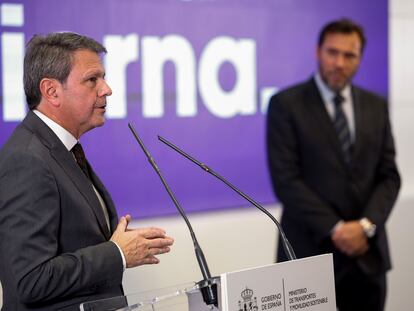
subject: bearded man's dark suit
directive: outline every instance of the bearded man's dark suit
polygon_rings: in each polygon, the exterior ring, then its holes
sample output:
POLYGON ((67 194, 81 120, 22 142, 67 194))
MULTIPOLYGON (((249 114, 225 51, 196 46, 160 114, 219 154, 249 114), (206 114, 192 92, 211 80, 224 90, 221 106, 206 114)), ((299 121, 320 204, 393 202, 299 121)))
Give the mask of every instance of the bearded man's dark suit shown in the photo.
POLYGON ((122 280, 123 268, 122 257, 116 245, 109 240, 117 225, 117 216, 112 199, 99 179, 89 166, 94 185, 106 204, 110 222, 110 231, 105 220, 102 208, 89 180, 76 163, 73 156, 48 126, 33 113, 29 112, 25 119, 16 129, 0 152, 0 258, 1 262, 0 279, 3 289, 3 310, 23 311, 28 310, 78 310, 81 302, 122 295, 122 280))
MULTIPOLYGON (((399 191, 400 179, 395 160, 395 152, 386 101, 374 94, 352 85, 352 92, 355 122, 355 142, 353 148, 352 159, 349 165, 345 163, 338 137, 314 79, 313 78, 303 83, 292 87, 273 96, 270 101, 267 119, 267 141, 269 166, 275 193, 283 206, 282 225, 296 253, 299 258, 325 253, 333 253, 336 284, 352 269, 358 266, 362 276, 383 275, 391 266, 385 225, 399 191), (376 234, 369 242, 369 251, 363 255, 355 258, 348 257, 335 248, 330 238, 331 231, 340 220, 347 221, 356 220, 367 217, 377 226, 376 234)), ((280 244, 278 250, 278 261, 287 260, 280 244)))

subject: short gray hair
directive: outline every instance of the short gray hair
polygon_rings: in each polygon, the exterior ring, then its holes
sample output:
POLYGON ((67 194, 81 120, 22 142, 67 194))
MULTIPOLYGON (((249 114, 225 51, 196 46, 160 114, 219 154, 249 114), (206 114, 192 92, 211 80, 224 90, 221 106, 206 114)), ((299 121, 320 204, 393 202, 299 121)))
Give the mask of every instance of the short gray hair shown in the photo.
POLYGON ((28 43, 26 49, 26 54, 24 60, 24 88, 28 105, 30 110, 35 109, 39 104, 41 100, 40 83, 42 79, 47 78, 56 79, 62 84, 66 82, 72 68, 74 52, 80 50, 89 50, 98 54, 107 52, 104 46, 95 40, 91 38, 72 32, 60 32, 58 33, 52 33, 44 36, 40 35, 35 35, 28 43))

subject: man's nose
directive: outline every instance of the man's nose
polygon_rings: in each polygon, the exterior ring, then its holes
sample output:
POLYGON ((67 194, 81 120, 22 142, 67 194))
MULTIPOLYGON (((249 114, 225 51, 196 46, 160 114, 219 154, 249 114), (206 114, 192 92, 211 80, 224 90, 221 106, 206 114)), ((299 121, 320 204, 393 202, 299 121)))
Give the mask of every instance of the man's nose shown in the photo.
POLYGON ((346 62, 345 60, 345 56, 339 53, 336 57, 335 60, 335 65, 338 67, 342 68, 344 67, 346 62))
POLYGON ((102 96, 111 96, 112 94, 112 90, 108 84, 104 79, 99 93, 100 98, 102 96))

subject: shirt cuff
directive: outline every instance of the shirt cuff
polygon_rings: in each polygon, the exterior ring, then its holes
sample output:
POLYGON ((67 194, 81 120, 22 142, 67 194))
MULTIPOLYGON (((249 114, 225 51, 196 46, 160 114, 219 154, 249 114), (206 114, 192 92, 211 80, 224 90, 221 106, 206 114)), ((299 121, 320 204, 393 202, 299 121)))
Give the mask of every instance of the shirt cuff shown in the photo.
POLYGON ((126 267, 126 260, 124 255, 121 249, 117 243, 113 241, 110 242, 112 242, 116 245, 121 255, 122 259, 123 267, 123 271, 125 271, 126 267))
POLYGON ((341 220, 340 221, 339 220, 331 230, 332 231, 330 231, 332 235, 344 222, 345 221, 341 220))

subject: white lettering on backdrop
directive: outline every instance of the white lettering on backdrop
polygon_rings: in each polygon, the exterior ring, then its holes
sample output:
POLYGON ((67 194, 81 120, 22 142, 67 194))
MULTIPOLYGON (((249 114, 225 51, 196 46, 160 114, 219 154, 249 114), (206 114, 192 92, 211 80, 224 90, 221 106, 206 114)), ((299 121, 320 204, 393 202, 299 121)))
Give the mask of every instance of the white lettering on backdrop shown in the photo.
MULTIPOLYGON (((187 38, 174 34, 161 37, 153 36, 145 36, 141 38, 135 32, 124 36, 111 34, 103 36, 103 43, 109 52, 104 57, 107 81, 113 90, 113 95, 108 98, 107 115, 108 119, 123 119, 127 117, 128 92, 127 87, 127 67, 132 63, 141 61, 141 80, 142 104, 142 117, 147 118, 161 118, 164 114, 164 66, 168 61, 174 65, 176 92, 175 109, 177 117, 196 117, 198 112, 197 94, 200 94, 201 102, 212 115, 221 118, 229 118, 241 115, 253 115, 257 113, 265 113, 270 96, 278 89, 270 86, 257 89, 256 44, 254 39, 249 38, 237 39, 226 36, 213 37, 206 45, 201 53, 198 64, 192 44, 187 38), (235 69, 235 83, 231 90, 225 90, 221 85, 219 78, 220 69, 227 63, 235 69)), ((3 110, 3 122, 23 120, 27 110, 22 82, 25 34, 17 31, 5 31, 0 34, 3 90, 2 106, 3 110)), ((9 4, 5 3, 0 6, 1 14, 9 17, 1 20, 1 25, 9 27, 22 27, 24 23, 24 4, 9 4)))

